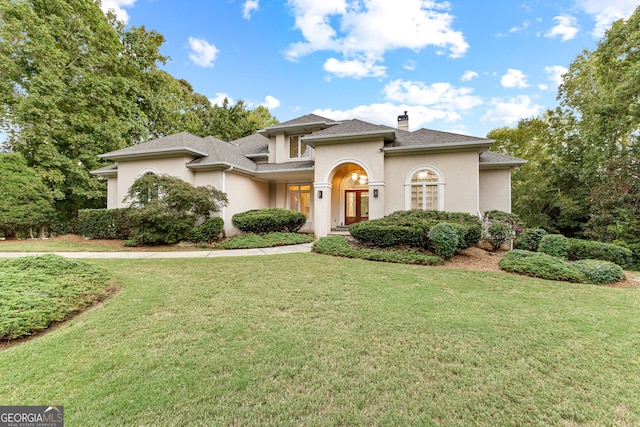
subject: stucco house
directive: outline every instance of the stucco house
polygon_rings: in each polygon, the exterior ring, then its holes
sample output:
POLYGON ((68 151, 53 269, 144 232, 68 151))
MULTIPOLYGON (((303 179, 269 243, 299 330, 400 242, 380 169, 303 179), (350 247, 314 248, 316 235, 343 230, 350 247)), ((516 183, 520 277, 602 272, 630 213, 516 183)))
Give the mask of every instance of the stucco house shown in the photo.
POLYGON ((304 230, 313 231, 317 237, 324 237, 334 229, 364 220, 379 218, 398 210, 415 209, 431 209, 466 212, 479 215, 488 210, 511 211, 510 179, 512 170, 526 161, 488 151, 493 142, 489 139, 424 129, 409 132, 407 112, 398 117, 398 128, 372 124, 359 120, 336 121, 311 114, 260 130, 253 135, 229 142, 210 137, 201 137, 183 132, 100 155, 114 164, 92 172, 108 180, 108 208, 125 207, 123 199, 134 180, 147 173, 166 174, 180 178, 196 186, 212 185, 228 194, 229 204, 220 214, 224 220, 227 235, 235 234, 231 219, 234 214, 252 209, 276 207, 302 211, 308 219, 304 230))

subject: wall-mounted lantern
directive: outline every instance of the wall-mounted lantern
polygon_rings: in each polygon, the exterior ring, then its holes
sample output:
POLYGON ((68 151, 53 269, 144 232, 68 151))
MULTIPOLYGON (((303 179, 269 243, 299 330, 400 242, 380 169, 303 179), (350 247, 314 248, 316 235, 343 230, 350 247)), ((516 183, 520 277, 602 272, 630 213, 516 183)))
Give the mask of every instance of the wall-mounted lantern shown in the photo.
POLYGON ((321 199, 323 198, 323 192, 324 191, 320 190, 318 192, 318 198, 321 199))
POLYGON ((373 196, 374 198, 378 198, 378 189, 373 189, 373 196))

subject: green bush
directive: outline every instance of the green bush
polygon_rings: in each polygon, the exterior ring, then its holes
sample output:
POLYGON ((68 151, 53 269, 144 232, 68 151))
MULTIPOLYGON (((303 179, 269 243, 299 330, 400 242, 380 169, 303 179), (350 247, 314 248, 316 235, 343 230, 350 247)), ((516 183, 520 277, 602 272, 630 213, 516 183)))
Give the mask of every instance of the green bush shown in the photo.
POLYGON ((491 245, 494 251, 499 250, 505 242, 513 237, 512 228, 507 224, 501 221, 495 221, 490 224, 487 231, 486 241, 491 245))
POLYGON ((537 251, 541 240, 547 233, 545 229, 539 228, 531 228, 523 231, 518 237, 515 243, 516 248, 535 252, 537 251))
POLYGON ((609 261, 624 267, 631 265, 633 255, 631 250, 614 244, 592 241, 576 239, 569 239, 569 248, 567 256, 569 260, 576 260, 593 259, 609 261))
POLYGON ((364 221, 353 224, 349 227, 349 233, 362 244, 383 248, 397 246, 426 247, 428 241, 427 234, 429 229, 433 222, 417 222, 414 224, 395 224, 384 218, 383 219, 364 221))
POLYGON ((569 246, 569 240, 564 236, 560 234, 546 234, 541 240, 538 247, 538 251, 549 255, 564 259, 566 259, 568 254, 569 246))
POLYGON ((128 238, 131 226, 131 220, 130 215, 131 209, 127 208, 119 209, 84 209, 79 211, 76 226, 77 234, 93 239, 112 239, 123 240, 128 238))
POLYGON ((444 223, 438 223, 429 230, 428 237, 432 248, 435 254, 445 259, 450 259, 457 252, 459 245, 459 234, 456 228, 452 224, 444 223))
POLYGON ((260 248, 309 243, 313 242, 315 238, 311 234, 276 232, 275 233, 261 234, 246 234, 240 235, 226 239, 215 247, 227 249, 241 249, 260 248))
POLYGON ((62 321, 105 298, 109 295, 113 288, 105 272, 94 265, 78 260, 70 260, 51 254, 35 257, 26 257, 0 261, 0 340, 10 340, 30 335, 47 328, 56 322, 62 321))
POLYGON ((607 284, 621 281, 625 279, 625 275, 622 268, 618 265, 612 262, 599 260, 587 259, 572 262, 572 266, 583 274, 589 283, 600 284, 607 284))
POLYGON ((276 208, 252 210, 236 214, 232 218, 233 225, 242 232, 259 234, 275 232, 297 232, 306 222, 307 218, 303 213, 291 210, 276 208))
POLYGON ((550 280, 574 282, 575 283, 582 283, 589 282, 587 278, 582 272, 575 268, 569 263, 562 260, 557 257, 543 253, 520 250, 512 250, 503 256, 499 262, 499 267, 503 270, 524 275, 550 280))
POLYGON ((151 204, 142 208, 132 209, 130 214, 132 222, 129 240, 136 242, 137 245, 149 245, 172 244, 188 239, 196 218, 190 215, 185 215, 179 212, 168 210, 157 204, 151 204))
POLYGON ((205 242, 210 243, 219 240, 224 227, 224 223, 223 218, 215 217, 213 218, 208 218, 201 224, 192 228, 189 238, 189 241, 196 243, 205 242))
POLYGON ((432 265, 440 265, 444 263, 442 258, 426 254, 416 250, 385 249, 357 248, 353 246, 342 236, 329 236, 320 239, 313 243, 313 247, 314 251, 321 254, 385 262, 409 264, 432 265))

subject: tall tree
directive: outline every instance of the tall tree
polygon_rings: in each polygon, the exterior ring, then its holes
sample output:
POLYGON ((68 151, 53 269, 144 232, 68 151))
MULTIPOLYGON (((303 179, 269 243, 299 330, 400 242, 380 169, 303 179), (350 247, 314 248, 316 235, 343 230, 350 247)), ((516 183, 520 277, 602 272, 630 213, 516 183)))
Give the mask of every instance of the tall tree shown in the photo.
POLYGON ((206 129, 207 134, 214 136, 225 141, 229 141, 250 135, 257 130, 279 123, 278 120, 272 116, 267 108, 263 106, 259 106, 253 110, 247 110, 243 99, 232 105, 226 97, 222 104, 213 106, 213 116, 206 129))
POLYGON ((8 240, 16 237, 16 233, 40 230, 51 221, 53 214, 53 198, 49 189, 28 165, 23 156, 17 153, 0 154, 0 229, 8 240))

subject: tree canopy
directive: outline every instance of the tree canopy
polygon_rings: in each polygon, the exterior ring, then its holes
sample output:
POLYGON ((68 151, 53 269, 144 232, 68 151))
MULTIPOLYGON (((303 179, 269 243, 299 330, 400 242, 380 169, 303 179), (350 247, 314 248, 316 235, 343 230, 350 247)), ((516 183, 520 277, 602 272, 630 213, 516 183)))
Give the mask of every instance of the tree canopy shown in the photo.
POLYGON ((593 51, 583 51, 571 64, 558 91, 559 107, 536 118, 521 120, 515 128, 493 129, 487 136, 496 140, 493 149, 527 159, 529 163, 513 174, 513 210, 530 225, 569 235, 583 235, 608 240, 622 237, 637 243, 638 214, 639 188, 630 177, 637 176, 638 139, 640 127, 640 7, 629 19, 616 21, 593 51))
POLYGON ((232 139, 274 122, 275 118, 263 107, 248 111, 241 101, 233 106, 213 107, 207 97, 196 93, 188 82, 176 79, 159 68, 168 59, 159 52, 164 39, 160 33, 140 27, 127 28, 110 13, 105 15, 94 0, 0 0, 0 114, 2 130, 9 137, 5 144, 9 150, 21 153, 52 190, 58 213, 73 215, 80 208, 103 206, 105 199, 105 185, 89 172, 105 165, 97 155, 151 139, 183 131, 203 136, 211 134, 226 139, 232 139))

